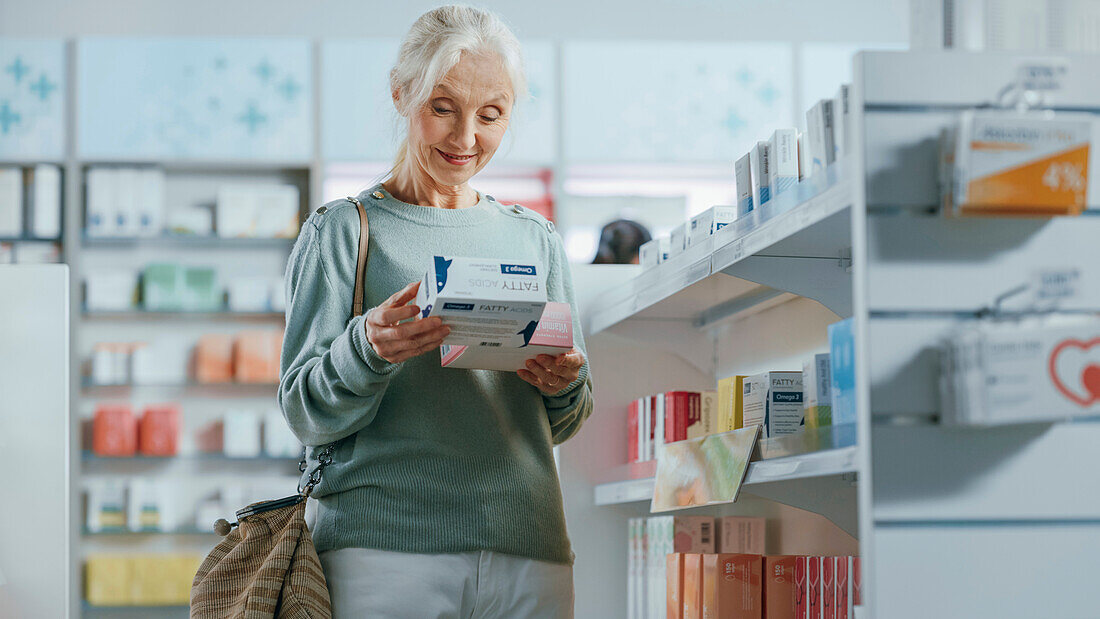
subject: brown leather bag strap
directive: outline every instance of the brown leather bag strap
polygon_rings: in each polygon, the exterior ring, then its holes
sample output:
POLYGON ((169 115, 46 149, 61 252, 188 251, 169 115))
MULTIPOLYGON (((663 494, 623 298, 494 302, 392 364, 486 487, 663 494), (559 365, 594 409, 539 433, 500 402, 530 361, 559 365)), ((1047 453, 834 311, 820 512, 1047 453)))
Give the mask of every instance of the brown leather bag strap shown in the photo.
POLYGON ((353 298, 352 319, 363 314, 363 306, 365 282, 365 276, 368 256, 369 236, 369 224, 365 209, 362 204, 356 197, 348 196, 346 199, 357 207, 360 221, 360 230, 356 272, 353 298))

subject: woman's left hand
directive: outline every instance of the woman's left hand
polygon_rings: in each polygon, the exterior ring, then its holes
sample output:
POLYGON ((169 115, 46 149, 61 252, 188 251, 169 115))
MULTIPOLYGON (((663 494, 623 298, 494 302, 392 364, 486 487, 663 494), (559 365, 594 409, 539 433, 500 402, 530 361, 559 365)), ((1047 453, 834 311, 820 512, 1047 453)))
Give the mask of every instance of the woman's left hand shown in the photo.
POLYGON ((568 352, 554 357, 544 354, 526 362, 526 369, 518 369, 518 375, 526 382, 536 387, 544 394, 551 395, 559 392, 578 378, 580 370, 585 362, 585 357, 581 352, 574 348, 568 352))

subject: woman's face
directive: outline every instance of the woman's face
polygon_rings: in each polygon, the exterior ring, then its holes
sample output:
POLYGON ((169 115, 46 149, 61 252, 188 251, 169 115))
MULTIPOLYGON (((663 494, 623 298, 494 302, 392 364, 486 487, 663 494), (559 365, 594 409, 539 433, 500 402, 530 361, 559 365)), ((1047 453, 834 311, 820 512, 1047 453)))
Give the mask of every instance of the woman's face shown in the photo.
POLYGON ((497 149, 508 126, 514 96, 509 80, 498 57, 493 54, 472 55, 463 54, 461 59, 434 88, 425 106, 411 114, 409 128, 409 149, 420 170, 427 173, 436 184, 451 186, 463 185, 489 162, 497 149))

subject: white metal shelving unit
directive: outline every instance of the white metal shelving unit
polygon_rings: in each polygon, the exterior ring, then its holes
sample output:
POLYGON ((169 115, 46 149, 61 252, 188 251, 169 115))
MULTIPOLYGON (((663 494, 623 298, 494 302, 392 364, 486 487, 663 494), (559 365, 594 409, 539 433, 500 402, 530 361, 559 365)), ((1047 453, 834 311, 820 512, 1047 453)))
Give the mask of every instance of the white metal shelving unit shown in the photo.
MULTIPOLYGON (((588 489, 567 493, 571 531, 577 548, 578 616, 625 616, 626 518, 647 514, 654 479, 620 480, 626 453, 625 405, 634 398, 672 388, 711 389, 720 376, 788 368, 823 347, 826 324, 851 315, 855 324, 858 422, 856 446, 752 463, 738 504, 700 510, 706 513, 770 516, 787 537, 809 526, 809 521, 776 505, 794 506, 819 515, 853 537, 864 560, 864 617, 1085 617, 1095 615, 1088 581, 1100 568, 1100 489, 1089 461, 1100 438, 1100 423, 1076 422, 965 430, 939 426, 936 349, 945 334, 1039 271, 1077 268, 1081 274, 1081 290, 1061 310, 1100 312, 1100 217, 1029 219, 947 219, 933 212, 939 201, 938 142, 940 129, 954 123, 960 110, 989 105, 1025 65, 1065 67, 1059 90, 1051 95, 1052 108, 1100 114, 1100 57, 889 51, 859 54, 855 61, 852 114, 854 150, 826 175, 775 199, 762 220, 726 228, 711 241, 606 291, 586 309, 590 355, 596 378, 596 410, 582 434, 562 447, 564 479, 588 489), (599 578, 603 595, 584 583, 599 578)), ((798 550, 769 534, 769 553, 820 553, 809 538, 798 550)), ((825 537, 844 537, 825 527, 825 537)))

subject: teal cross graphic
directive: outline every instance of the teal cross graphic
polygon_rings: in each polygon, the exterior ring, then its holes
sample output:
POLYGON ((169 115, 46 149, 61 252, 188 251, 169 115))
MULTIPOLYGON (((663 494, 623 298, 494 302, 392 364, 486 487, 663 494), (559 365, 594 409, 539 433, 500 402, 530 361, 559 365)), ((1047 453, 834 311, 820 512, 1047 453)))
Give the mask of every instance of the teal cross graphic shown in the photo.
POLYGON ((736 110, 730 109, 724 123, 730 134, 738 134, 747 124, 740 114, 736 110))
POLYGON ((753 79, 753 73, 746 68, 743 68, 737 73, 736 78, 741 85, 744 86, 748 85, 753 79))
POLYGON ((224 56, 218 56, 214 61, 214 66, 216 70, 225 70, 227 62, 224 56))
POLYGON ((5 100, 0 105, 0 131, 5 134, 9 132, 9 128, 13 125, 18 124, 21 120, 21 116, 10 108, 9 102, 5 100))
POLYGON ((267 118, 257 110, 254 104, 249 104, 247 111, 237 119, 248 125, 249 133, 253 135, 260 124, 267 122, 267 118))
POLYGON ((274 71, 274 69, 265 58, 255 69, 256 74, 260 77, 262 81, 267 82, 271 77, 274 71))
POLYGON ((288 101, 293 99, 300 90, 300 86, 294 80, 292 77, 288 76, 278 87, 279 90, 288 101))
POLYGON ((20 83, 23 76, 29 72, 30 67, 24 64, 21 57, 17 56, 12 64, 6 67, 5 71, 12 74, 16 83, 20 83))
POLYGON ((758 95, 762 103, 769 106, 773 104, 779 95, 778 91, 774 88, 772 84, 768 83, 758 91, 758 95))
POLYGON ((31 84, 30 89, 39 97, 41 101, 45 101, 53 90, 57 90, 57 85, 49 81, 44 73, 40 75, 39 79, 31 84))

